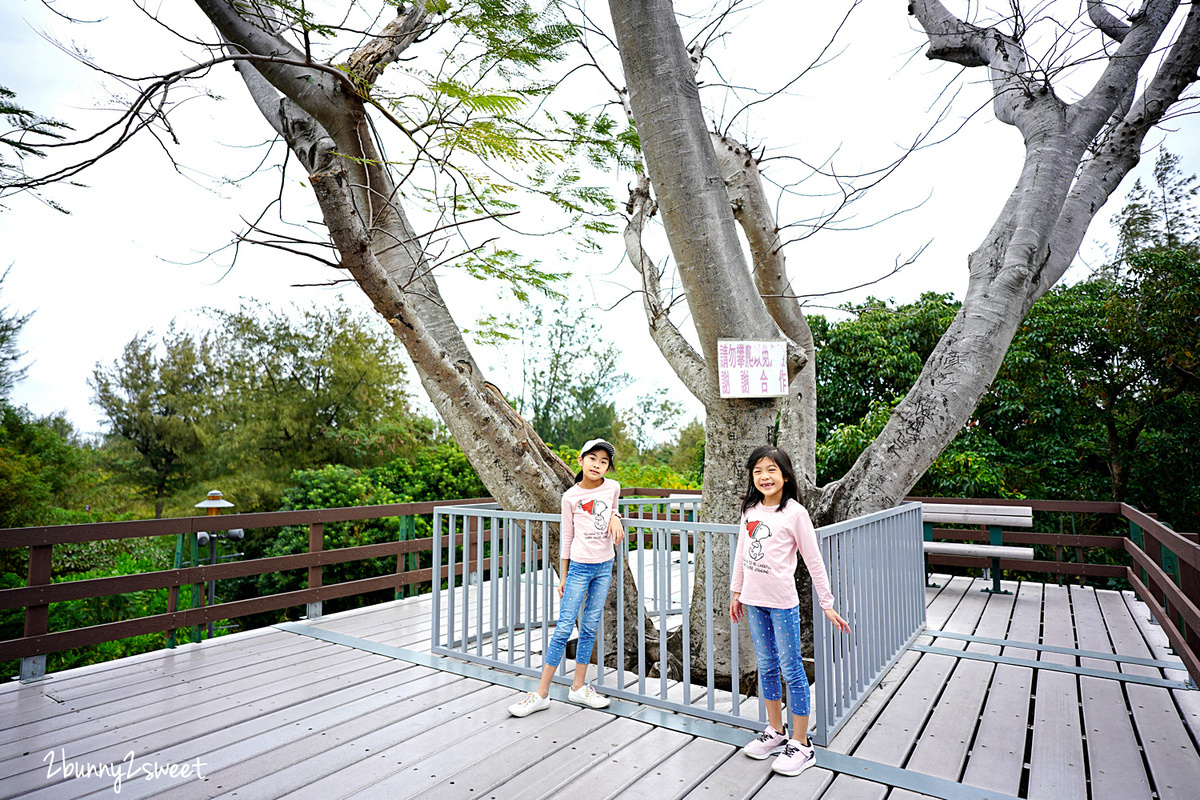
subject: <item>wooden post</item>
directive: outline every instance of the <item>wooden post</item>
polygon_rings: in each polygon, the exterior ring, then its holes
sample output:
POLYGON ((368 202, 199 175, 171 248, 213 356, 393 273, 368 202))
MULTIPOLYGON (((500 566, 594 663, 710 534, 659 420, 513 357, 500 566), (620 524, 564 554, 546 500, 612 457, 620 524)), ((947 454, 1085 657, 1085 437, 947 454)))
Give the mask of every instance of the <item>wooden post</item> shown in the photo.
MULTIPOLYGON (((27 580, 27 587, 51 584, 52 564, 52 545, 38 545, 30 547, 27 580)), ((48 631, 48 618, 49 604, 26 606, 24 637, 45 635, 48 631)), ((43 679, 46 671, 46 654, 21 658, 20 668, 20 683, 27 683, 43 679)))
MULTIPOLYGON (((173 563, 174 569, 178 570, 182 567, 182 563, 184 543, 184 534, 178 534, 177 539, 173 563)), ((168 587, 168 613, 175 613, 178 609, 179 585, 168 587)), ((176 629, 172 629, 166 633, 166 647, 173 650, 176 646, 176 629)))
MULTIPOLYGON (((402 553, 397 555, 396 574, 401 575, 408 571, 416 571, 419 567, 419 556, 415 551, 406 555, 402 553)), ((415 521, 415 515, 400 516, 399 541, 411 541, 416 538, 415 521)), ((396 586, 394 596, 397 600, 409 596, 413 596, 419 593, 418 587, 414 583, 406 586, 396 586)))
MULTIPOLYGON (((323 551, 323 523, 310 523, 309 530, 308 553, 314 553, 323 551)), ((323 569, 321 565, 316 565, 308 568, 308 589, 320 588, 323 584, 323 569)), ((307 604, 307 618, 314 619, 321 617, 323 613, 323 602, 318 600, 307 604)))

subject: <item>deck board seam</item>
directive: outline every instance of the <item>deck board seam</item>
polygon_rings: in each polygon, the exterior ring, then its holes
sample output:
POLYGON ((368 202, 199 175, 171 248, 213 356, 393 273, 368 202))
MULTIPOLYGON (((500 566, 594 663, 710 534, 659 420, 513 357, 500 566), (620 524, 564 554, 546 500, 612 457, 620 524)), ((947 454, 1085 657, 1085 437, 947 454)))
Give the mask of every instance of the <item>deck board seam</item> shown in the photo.
POLYGON ((912 649, 922 652, 978 660, 989 661, 994 663, 1028 667, 1038 670, 1059 672, 1131 683, 1182 690, 1195 689, 1191 685, 1178 681, 1126 673, 1115 673, 1111 671, 1071 666, 1047 661, 1039 661, 967 651, 953 650, 917 644, 913 644, 912 649))

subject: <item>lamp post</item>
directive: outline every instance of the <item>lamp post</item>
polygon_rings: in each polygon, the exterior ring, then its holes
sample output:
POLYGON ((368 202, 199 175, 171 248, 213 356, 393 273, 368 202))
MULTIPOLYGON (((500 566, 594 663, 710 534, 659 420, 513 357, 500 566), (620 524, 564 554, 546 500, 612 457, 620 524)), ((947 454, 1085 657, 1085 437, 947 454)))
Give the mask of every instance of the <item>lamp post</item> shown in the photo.
MULTIPOLYGON (((224 508, 232 508, 235 504, 225 500, 221 491, 217 490, 208 491, 207 499, 197 504, 193 507, 205 509, 206 515, 210 517, 219 516, 224 508)), ((197 566, 199 562, 199 545, 203 543, 209 544, 210 550, 209 564, 215 564, 215 535, 201 531, 191 536, 192 565, 197 566)), ((207 602, 211 606, 215 600, 215 581, 209 581, 207 602)), ((200 599, 200 588, 198 584, 193 584, 193 608, 198 606, 200 599)), ((193 641, 199 641, 199 626, 193 626, 193 641)), ((211 619, 207 626, 208 637, 211 638, 213 633, 213 624, 211 619)))

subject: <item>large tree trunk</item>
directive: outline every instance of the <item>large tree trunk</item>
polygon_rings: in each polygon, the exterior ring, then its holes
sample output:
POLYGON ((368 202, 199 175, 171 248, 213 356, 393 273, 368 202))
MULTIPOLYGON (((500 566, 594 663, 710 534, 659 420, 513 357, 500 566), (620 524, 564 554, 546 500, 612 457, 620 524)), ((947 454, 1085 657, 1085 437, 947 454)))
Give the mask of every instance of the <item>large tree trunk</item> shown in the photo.
POLYGON ((968 260, 970 280, 962 307, 924 366, 922 373, 880 434, 842 479, 827 489, 817 517, 824 522, 842 519, 892 506, 902 498, 969 419, 997 373, 1015 331, 1033 303, 1060 278, 1075 257, 1089 223, 1139 157, 1144 136, 1195 79, 1200 60, 1200 13, 1192 6, 1173 47, 1140 98, 1132 102, 1139 74, 1179 4, 1170 0, 1148 0, 1128 25, 1118 23, 1098 4, 1089 4, 1094 23, 1120 43, 1093 90, 1072 105, 1060 100, 1039 71, 1030 66, 1022 44, 998 30, 969 25, 952 16, 938 0, 924 0, 908 6, 930 38, 928 57, 991 70, 996 118, 1019 129, 1026 143, 1025 163, 1014 190, 986 239, 968 260))
MULTIPOLYGON (((299 64, 260 59, 240 62, 238 70, 261 111, 305 167, 341 263, 403 343, 434 406, 490 493, 508 510, 558 513, 562 492, 572 484, 573 472, 510 406, 499 388, 487 381, 445 303, 420 238, 409 221, 387 163, 370 128, 361 93, 418 37, 426 21, 423 2, 400 8, 400 16, 347 60, 351 78, 299 64)), ((232 50, 303 63, 304 57, 275 32, 270 8, 260 7, 255 17, 245 17, 227 0, 196 0, 232 50)), ((626 606, 627 640, 637 641, 636 602, 626 606)), ((625 562, 618 564, 628 597, 637 598, 637 586, 625 562)), ((550 536, 549 564, 560 563, 558 535, 550 536)), ((615 625, 610 625, 605 652, 615 652, 615 625)))
MULTIPOLYGON (((1092 23, 1120 44, 1093 90, 1072 106, 1058 99, 1043 76, 1029 67, 1022 44, 998 30, 963 24, 935 0, 908 5, 931 39, 930 57, 990 68, 997 118, 1018 128, 1026 141, 1026 162, 1007 204, 982 245, 969 257, 969 287, 960 311, 926 363, 923 372, 882 431, 843 478, 821 489, 815 486, 815 375, 811 337, 787 277, 769 205, 762 201, 756 161, 743 145, 707 134, 694 77, 695 64, 686 53, 670 0, 609 0, 629 95, 650 179, 699 336, 701 353, 692 352, 666 316, 671 303, 660 296, 657 273, 641 247, 641 231, 654 204, 646 185, 632 196, 625 247, 642 276, 647 318, 656 343, 680 378, 705 404, 707 419, 704 518, 716 521, 736 520, 742 458, 756 444, 775 441, 790 449, 806 481, 802 494, 818 525, 891 507, 901 500, 972 415, 999 368, 1018 325, 1034 301, 1060 278, 1075 256, 1091 218, 1137 161, 1143 137, 1195 79, 1200 60, 1200 16, 1193 5, 1172 49, 1140 99, 1134 100, 1138 74, 1179 3, 1151 0, 1125 24, 1096 2, 1088 2, 1092 23), (778 403, 723 401, 716 397, 714 349, 718 338, 786 338, 793 354, 791 396, 778 403), (736 213, 755 260, 752 271, 745 264, 732 219, 736 213)), ((727 589, 724 560, 713 561, 716 585, 727 589)))
MULTIPOLYGON (((700 342, 701 353, 692 351, 667 321, 651 265, 641 250, 640 227, 632 235, 627 231, 627 250, 644 277, 648 318, 661 351, 684 383, 706 405, 705 460, 701 519, 730 524, 738 521, 746 477, 744 462, 749 452, 758 445, 775 443, 781 403, 777 400, 732 400, 719 398, 716 345, 719 339, 784 340, 784 335, 763 302, 744 257, 725 180, 701 108, 692 66, 669 0, 609 0, 628 91, 630 111, 635 122, 655 196, 700 342)), ((713 538, 712 575, 707 575, 707 555, 703 541, 696 548, 696 586, 711 581, 715 605, 726 607, 730 596, 731 551, 726 537, 713 538)), ((705 597, 696 592, 690 610, 693 670, 707 668, 705 597)), ((713 624, 714 670, 726 680, 730 675, 730 625, 727 614, 717 611, 713 624)), ((739 666, 743 676, 751 676, 756 664, 746 625, 740 627, 739 666)), ((792 361, 792 376, 803 365, 803 354, 792 361)))

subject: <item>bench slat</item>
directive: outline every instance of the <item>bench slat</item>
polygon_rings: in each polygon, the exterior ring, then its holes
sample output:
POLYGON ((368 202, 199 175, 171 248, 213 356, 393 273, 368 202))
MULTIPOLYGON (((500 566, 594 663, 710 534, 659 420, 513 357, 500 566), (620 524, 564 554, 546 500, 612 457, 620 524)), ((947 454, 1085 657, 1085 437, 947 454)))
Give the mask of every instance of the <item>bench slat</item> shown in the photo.
POLYGON ((1032 527, 1032 509, 1028 507, 1017 508, 986 506, 966 506, 946 504, 924 504, 922 517, 925 522, 983 525, 995 525, 1017 527, 1032 527))
POLYGON ((1034 560, 1034 549, 1030 547, 1019 547, 934 541, 923 543, 924 552, 928 554, 966 556, 1023 560, 1034 560))

